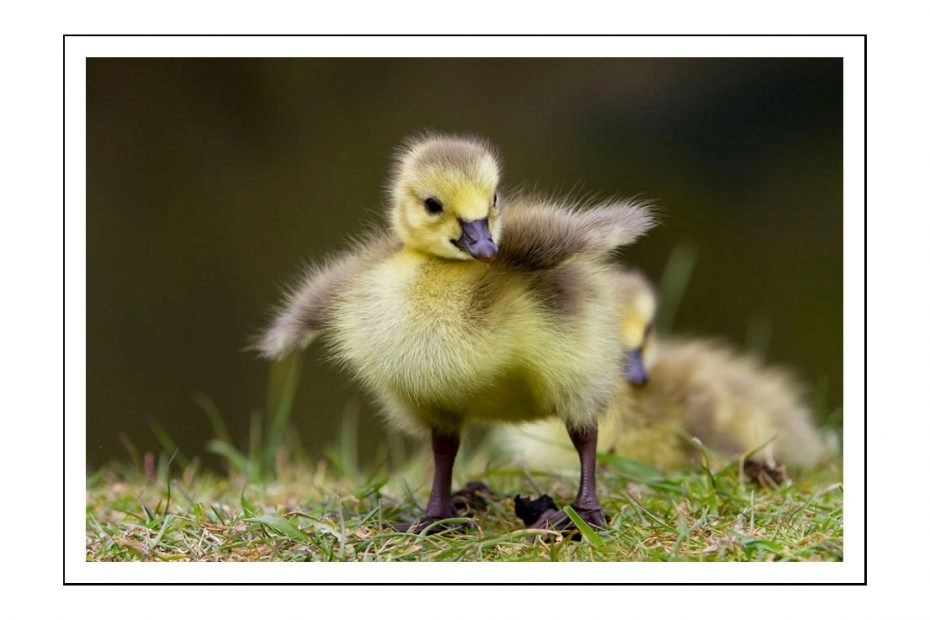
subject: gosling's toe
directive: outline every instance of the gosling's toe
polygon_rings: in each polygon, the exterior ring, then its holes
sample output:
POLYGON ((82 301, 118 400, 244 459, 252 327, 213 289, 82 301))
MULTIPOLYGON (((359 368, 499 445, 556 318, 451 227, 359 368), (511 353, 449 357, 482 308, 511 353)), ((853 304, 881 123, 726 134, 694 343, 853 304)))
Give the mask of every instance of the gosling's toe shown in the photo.
MULTIPOLYGON (((518 496, 514 498, 516 515, 531 529, 544 529, 562 532, 566 532, 578 529, 564 510, 560 510, 550 496, 543 495, 534 500, 518 496)), ((572 508, 583 521, 594 528, 605 529, 608 524, 602 508, 598 505, 586 507, 580 507, 573 504, 572 508)))
POLYGON ((459 521, 451 522, 447 522, 448 519, 457 519, 461 516, 455 512, 450 514, 424 515, 412 523, 403 523, 396 526, 397 531, 418 534, 434 534, 460 532, 468 529, 468 524, 459 521))

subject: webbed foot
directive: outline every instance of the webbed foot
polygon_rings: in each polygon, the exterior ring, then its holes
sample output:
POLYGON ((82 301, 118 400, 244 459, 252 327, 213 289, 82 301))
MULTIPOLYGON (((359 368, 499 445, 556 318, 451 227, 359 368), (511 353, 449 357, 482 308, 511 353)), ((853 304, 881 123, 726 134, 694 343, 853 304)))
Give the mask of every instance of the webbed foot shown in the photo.
POLYGON ((750 459, 743 464, 743 471, 747 478, 763 486, 778 486, 790 484, 791 480, 788 475, 784 465, 774 463, 770 464, 750 459))
MULTIPOLYGON (((544 513, 537 521, 530 526, 532 529, 546 529, 565 532, 578 529, 573 522, 563 510, 544 513)), ((589 525, 597 529, 605 529, 607 523, 603 510, 599 507, 592 509, 582 509, 573 505, 572 507, 581 519, 589 525)))
POLYGON ((452 493, 451 499, 454 507, 458 512, 466 516, 472 516, 476 513, 485 511, 488 508, 490 500, 496 499, 496 495, 487 485, 479 481, 473 481, 467 483, 465 487, 452 493))
MULTIPOLYGON (((544 494, 535 500, 524 498, 518 495, 514 498, 516 515, 531 529, 546 529, 558 531, 569 531, 577 529, 573 522, 564 511, 559 509, 550 496, 544 494)), ((604 529, 607 524, 606 518, 600 505, 584 508, 572 505, 573 509, 584 522, 595 528, 604 529)))

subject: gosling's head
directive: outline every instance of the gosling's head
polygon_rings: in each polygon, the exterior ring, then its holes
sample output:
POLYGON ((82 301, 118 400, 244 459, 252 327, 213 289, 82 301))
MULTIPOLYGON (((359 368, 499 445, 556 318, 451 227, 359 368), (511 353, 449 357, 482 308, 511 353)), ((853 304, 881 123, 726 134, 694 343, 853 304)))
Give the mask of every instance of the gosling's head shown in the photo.
POLYGON ((619 329, 621 344, 627 356, 626 379, 632 386, 644 386, 649 381, 649 370, 652 366, 654 355, 654 321, 657 308, 657 295, 651 283, 638 272, 624 271, 618 273, 618 296, 621 310, 620 314, 619 329))
POLYGON ((447 259, 491 262, 497 254, 502 225, 497 190, 500 174, 500 164, 490 145, 477 139, 457 136, 433 134, 408 140, 398 152, 388 188, 391 226, 407 248, 447 259))

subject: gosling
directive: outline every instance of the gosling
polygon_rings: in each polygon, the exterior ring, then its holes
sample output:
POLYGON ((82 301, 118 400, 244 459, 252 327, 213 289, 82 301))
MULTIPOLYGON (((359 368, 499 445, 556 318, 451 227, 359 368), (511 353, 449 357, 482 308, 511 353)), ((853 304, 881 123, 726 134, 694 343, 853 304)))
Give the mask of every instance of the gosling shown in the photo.
MULTIPOLYGON (((376 396, 389 423, 412 434, 431 438, 435 470, 426 512, 410 528, 418 533, 439 521, 458 516, 451 497, 452 468, 465 424, 512 422, 557 418, 568 433, 580 461, 580 482, 573 508, 589 525, 607 526, 596 492, 595 465, 598 420, 611 402, 624 369, 624 352, 615 327, 619 319, 618 284, 610 258, 615 249, 632 242, 654 225, 648 206, 626 201, 581 205, 528 196, 505 197, 498 189, 502 167, 495 149, 482 139, 429 133, 408 140, 398 150, 388 184, 386 230, 355 243, 351 249, 308 271, 288 295, 256 346, 266 358, 279 358, 324 334, 334 356, 376 396)), ((573 526, 561 510, 532 527, 566 530, 573 526)))

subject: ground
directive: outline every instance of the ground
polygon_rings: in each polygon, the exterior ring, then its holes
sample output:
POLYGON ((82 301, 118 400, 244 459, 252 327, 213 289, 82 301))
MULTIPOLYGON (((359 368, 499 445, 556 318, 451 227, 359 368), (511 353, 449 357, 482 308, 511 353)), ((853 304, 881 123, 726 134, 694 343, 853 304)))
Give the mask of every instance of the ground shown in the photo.
POLYGON ((280 457, 274 475, 265 481, 251 480, 236 472, 223 476, 202 470, 195 461, 182 468, 162 457, 159 466, 111 466, 94 472, 87 479, 86 560, 91 561, 489 561, 506 560, 605 561, 842 561, 843 557, 842 466, 837 458, 778 486, 756 482, 741 473, 740 462, 710 463, 692 470, 661 472, 633 461, 599 455, 599 496, 608 518, 608 530, 599 533, 586 528, 565 536, 527 529, 514 512, 514 496, 551 495, 560 508, 572 500, 577 482, 571 473, 556 474, 482 465, 480 471, 460 463, 458 485, 479 480, 489 488, 459 522, 466 526, 434 536, 398 532, 393 525, 413 520, 426 502, 431 469, 426 459, 414 458, 400 473, 341 471, 330 458, 300 465, 280 457))

